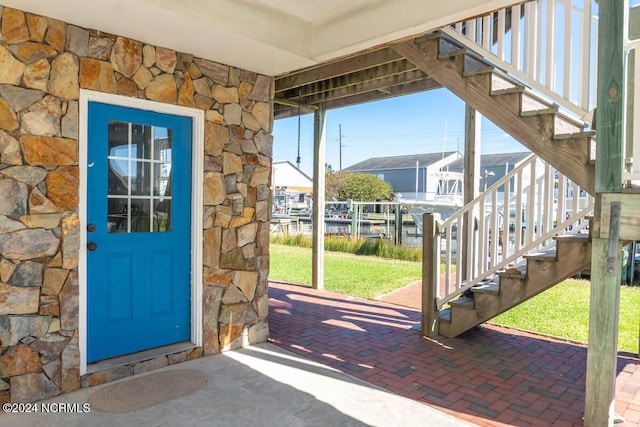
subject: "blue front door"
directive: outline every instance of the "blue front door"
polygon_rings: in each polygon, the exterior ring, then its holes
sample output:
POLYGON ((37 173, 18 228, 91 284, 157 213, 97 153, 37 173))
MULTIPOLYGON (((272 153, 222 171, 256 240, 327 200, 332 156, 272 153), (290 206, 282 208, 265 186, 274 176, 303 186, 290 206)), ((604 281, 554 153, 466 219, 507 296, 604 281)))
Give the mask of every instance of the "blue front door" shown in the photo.
POLYGON ((87 360, 91 362, 183 341, 190 340, 191 159, 192 118, 90 102, 88 112, 87 221, 87 360))

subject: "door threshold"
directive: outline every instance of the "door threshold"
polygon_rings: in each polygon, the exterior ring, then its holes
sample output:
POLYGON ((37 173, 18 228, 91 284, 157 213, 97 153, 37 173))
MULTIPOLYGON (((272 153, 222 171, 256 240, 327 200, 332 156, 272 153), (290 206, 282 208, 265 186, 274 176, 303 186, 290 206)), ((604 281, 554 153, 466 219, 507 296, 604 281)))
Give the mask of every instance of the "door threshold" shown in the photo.
POLYGON ((165 346, 125 355, 99 361, 88 364, 86 374, 90 374, 101 371, 110 369, 116 367, 137 363, 180 352, 197 348, 197 346, 190 342, 186 341, 165 346))

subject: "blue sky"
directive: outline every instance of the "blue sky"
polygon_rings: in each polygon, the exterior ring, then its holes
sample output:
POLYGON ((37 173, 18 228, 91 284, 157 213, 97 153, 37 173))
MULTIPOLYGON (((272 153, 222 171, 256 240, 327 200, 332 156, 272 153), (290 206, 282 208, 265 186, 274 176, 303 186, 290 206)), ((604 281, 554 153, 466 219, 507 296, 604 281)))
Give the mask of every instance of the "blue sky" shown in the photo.
MULTIPOLYGON (((378 157, 460 150, 464 153, 464 102, 444 88, 406 96, 344 108, 327 111, 326 123, 327 161, 335 170, 339 170, 339 125, 342 124, 342 164, 344 168, 371 157, 378 157)), ((273 160, 288 160, 295 164, 297 155, 297 138, 298 118, 275 120, 273 160)), ((481 153, 486 154, 527 151, 524 147, 489 121, 482 118, 481 153)), ((300 141, 301 169, 312 176, 313 162, 313 115, 309 114, 301 117, 301 136, 300 141)), ((640 5, 640 0, 629 0, 629 6, 640 5)), ((557 17, 561 26, 564 19, 562 14, 557 17)))
MULTIPOLYGON (((421 93, 327 111, 326 123, 327 161, 335 170, 339 170, 339 125, 342 124, 342 164, 344 168, 371 157, 379 157, 459 150, 464 153, 464 102, 445 89, 437 89, 421 93)), ((298 118, 275 120, 273 161, 288 160, 295 164, 297 155, 297 139, 298 118)), ((523 151, 527 150, 503 131, 483 118, 481 140, 481 153, 485 154, 523 151)), ((301 170, 312 176, 313 162, 313 114, 308 114, 301 117, 301 170)))

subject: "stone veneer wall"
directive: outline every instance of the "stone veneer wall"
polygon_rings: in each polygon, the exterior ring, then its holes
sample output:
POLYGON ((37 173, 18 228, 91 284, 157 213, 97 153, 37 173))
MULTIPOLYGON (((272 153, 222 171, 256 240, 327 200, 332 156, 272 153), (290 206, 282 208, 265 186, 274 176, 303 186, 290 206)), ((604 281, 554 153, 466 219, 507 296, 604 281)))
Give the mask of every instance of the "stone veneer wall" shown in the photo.
POLYGON ((270 196, 269 185, 272 149, 272 78, 129 39, 78 27, 56 20, 0 6, 0 355, 0 401, 26 402, 113 380, 170 364, 266 340, 267 335, 270 196), (78 103, 80 88, 198 108, 206 111, 204 178, 203 307, 204 347, 80 377, 78 337, 78 267, 80 226, 79 218, 78 103))

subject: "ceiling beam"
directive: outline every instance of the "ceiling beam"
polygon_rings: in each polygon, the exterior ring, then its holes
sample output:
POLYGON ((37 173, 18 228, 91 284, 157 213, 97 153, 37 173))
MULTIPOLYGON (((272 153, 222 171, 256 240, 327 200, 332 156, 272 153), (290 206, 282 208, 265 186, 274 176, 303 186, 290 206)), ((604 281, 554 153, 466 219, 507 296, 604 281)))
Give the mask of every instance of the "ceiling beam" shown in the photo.
MULTIPOLYGON (((439 88, 442 86, 430 78, 425 78, 420 80, 383 89, 363 93, 359 93, 355 95, 327 101, 323 104, 323 108, 327 110, 366 103, 425 91, 439 88)), ((279 119, 298 116, 298 111, 297 106, 289 108, 282 106, 276 105, 274 109, 274 118, 279 119)), ((305 111, 304 108, 300 110, 300 114, 307 114, 313 111, 305 111)))
MULTIPOLYGON (((326 80, 314 83, 298 88, 298 90, 292 90, 284 92, 277 92, 281 97, 285 97, 290 99, 297 98, 302 98, 325 92, 347 87, 378 79, 400 74, 412 70, 418 70, 417 66, 405 59, 394 62, 382 64, 379 66, 326 80)), ((276 88, 279 82, 276 79, 276 88)))
POLYGON ((373 80, 365 80, 361 83, 315 94, 309 97, 302 98, 304 104, 310 105, 314 105, 342 98, 355 96, 364 93, 374 91, 381 91, 391 94, 394 87, 421 80, 428 79, 425 73, 420 70, 414 70, 406 73, 393 75, 386 77, 373 80))
POLYGON ((382 49, 330 63, 306 69, 302 71, 280 77, 277 78, 276 89, 276 93, 293 89, 302 86, 328 79, 374 67, 383 64, 397 61, 404 58, 390 48, 382 49))
POLYGON ((315 113, 316 109, 308 109, 302 106, 299 110, 297 106, 287 107, 289 106, 280 105, 276 104, 274 107, 274 119, 278 119, 294 117, 315 113))
POLYGON ((399 85, 389 88, 387 92, 377 91, 368 92, 346 98, 342 98, 325 103, 325 108, 328 109, 338 108, 348 106, 400 96, 421 92, 442 87, 435 80, 428 78, 418 81, 399 85))
POLYGON ((320 108, 319 106, 311 105, 307 104, 303 104, 299 102, 283 98, 275 98, 273 102, 276 104, 291 107, 298 108, 302 108, 306 110, 313 111, 320 108))

